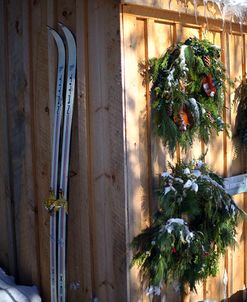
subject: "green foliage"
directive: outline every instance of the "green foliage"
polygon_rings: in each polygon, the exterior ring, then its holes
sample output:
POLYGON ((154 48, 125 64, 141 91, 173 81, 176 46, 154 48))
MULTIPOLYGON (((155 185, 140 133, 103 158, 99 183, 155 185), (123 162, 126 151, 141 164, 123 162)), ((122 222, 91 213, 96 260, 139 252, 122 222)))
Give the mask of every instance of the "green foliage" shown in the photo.
MULTIPOLYGON (((220 60, 220 49, 208 41, 195 38, 190 38, 183 43, 179 43, 174 47, 170 47, 165 54, 160 57, 149 60, 149 68, 148 72, 150 80, 153 84, 151 89, 151 93, 153 120, 156 132, 163 140, 172 155, 178 142, 181 146, 186 151, 191 145, 195 137, 199 137, 207 144, 213 132, 218 133, 227 127, 221 119, 224 102, 224 93, 225 88, 224 83, 226 79, 224 68, 220 60), (181 131, 175 119, 182 109, 186 107, 186 103, 191 98, 195 99, 197 105, 200 109, 200 116, 198 120, 189 123, 185 131, 181 131), (203 81, 208 75, 212 76, 214 86, 217 90, 213 96, 208 96, 203 87, 203 81), (172 113, 167 109, 172 107, 172 113)), ((188 110, 193 113, 193 107, 188 110)))
POLYGON ((241 82, 241 83, 237 88, 235 91, 235 95, 234 102, 237 106, 237 113, 235 126, 233 138, 234 139, 237 152, 239 153, 239 149, 243 147, 246 148, 247 146, 247 83, 245 82, 241 82))
POLYGON ((224 190, 222 178, 208 169, 208 168, 200 159, 187 164, 180 162, 174 166, 170 165, 171 171, 162 173, 158 193, 159 207, 153 218, 152 224, 140 234, 133 239, 132 245, 134 253, 132 264, 138 266, 142 275, 144 284, 148 289, 149 293, 159 293, 159 289, 163 283, 169 284, 175 281, 179 281, 182 291, 185 284, 189 284, 191 290, 195 290, 197 282, 205 280, 208 276, 215 276, 217 272, 219 257, 225 253, 227 246, 235 246, 235 241, 236 229, 239 219, 244 213, 238 208, 229 194, 224 190))

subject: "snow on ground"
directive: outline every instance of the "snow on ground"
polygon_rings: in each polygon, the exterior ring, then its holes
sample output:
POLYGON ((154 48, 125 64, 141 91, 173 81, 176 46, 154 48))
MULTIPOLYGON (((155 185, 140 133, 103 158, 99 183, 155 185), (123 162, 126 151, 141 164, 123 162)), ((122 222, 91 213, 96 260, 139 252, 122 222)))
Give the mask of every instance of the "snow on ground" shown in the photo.
POLYGON ((0 302, 41 302, 41 299, 38 293, 38 290, 36 286, 24 286, 16 285, 13 277, 9 276, 0 268, 0 302))

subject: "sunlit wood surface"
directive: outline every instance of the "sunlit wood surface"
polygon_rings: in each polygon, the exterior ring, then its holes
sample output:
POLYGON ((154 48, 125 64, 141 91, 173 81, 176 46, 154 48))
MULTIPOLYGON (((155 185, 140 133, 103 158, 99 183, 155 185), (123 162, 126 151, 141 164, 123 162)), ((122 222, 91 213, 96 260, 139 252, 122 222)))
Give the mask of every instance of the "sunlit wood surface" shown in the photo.
MULTIPOLYGON (((225 65, 228 74, 232 78, 243 76, 246 68, 244 54, 246 53, 245 32, 240 33, 240 26, 236 24, 226 25, 224 33, 222 29, 223 23, 215 19, 208 19, 208 23, 203 19, 198 18, 197 23, 195 16, 188 16, 181 11, 173 12, 172 17, 169 11, 159 10, 160 6, 166 9, 176 6, 176 1, 164 1, 128 1, 138 5, 123 5, 123 56, 125 95, 126 129, 126 135, 128 178, 128 191, 129 235, 130 239, 147 225, 147 212, 150 216, 156 207, 155 194, 149 192, 150 188, 147 184, 153 184, 153 191, 158 183, 158 176, 167 166, 167 162, 172 160, 160 141, 153 134, 150 121, 146 118, 150 111, 149 83, 144 80, 137 68, 138 64, 149 58, 156 57, 165 52, 167 48, 178 41, 182 41, 191 36, 195 36, 199 38, 205 38, 222 48, 222 61, 225 65), (137 6, 144 3, 151 7, 137 6), (147 157, 142 156, 144 151, 147 157), (150 181, 146 177, 151 177, 150 181), (151 202, 147 198, 151 198, 151 202)), ((229 297, 238 291, 245 289, 247 268, 245 258, 246 251, 245 228, 244 223, 240 223, 237 237, 239 245, 235 250, 229 250, 221 260, 217 277, 208 279, 204 284, 199 284, 197 293, 192 293, 189 301, 194 302, 206 299, 223 300, 225 291, 229 297), (226 288, 223 280, 225 269, 228 275, 228 284, 226 288)), ((173 161, 185 158, 197 158, 208 148, 206 160, 210 167, 225 177, 243 173, 245 169, 245 162, 241 156, 236 157, 231 139, 224 132, 217 136, 213 137, 209 145, 205 146, 197 140, 190 151, 185 153, 178 150, 173 161)), ((130 273, 130 301, 148 301, 141 291, 137 271, 133 269, 130 273)), ((228 87, 225 98, 224 120, 234 127, 236 113, 232 106, 234 91, 228 87)), ((172 287, 163 292, 162 301, 179 302, 179 297, 172 287)), ((239 194, 235 199, 238 205, 244 209, 244 194, 239 194)))

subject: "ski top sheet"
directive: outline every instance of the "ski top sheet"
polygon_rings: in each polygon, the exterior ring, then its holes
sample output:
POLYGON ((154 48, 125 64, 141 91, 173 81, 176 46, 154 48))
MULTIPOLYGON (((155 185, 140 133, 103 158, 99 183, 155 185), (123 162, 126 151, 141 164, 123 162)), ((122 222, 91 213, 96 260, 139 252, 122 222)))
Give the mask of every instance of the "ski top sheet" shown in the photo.
POLYGON ((65 49, 64 44, 59 34, 52 28, 48 27, 49 31, 53 37, 56 43, 58 53, 57 62, 57 69, 56 92, 56 97, 54 115, 53 126, 52 149, 51 177, 50 184, 50 196, 48 200, 45 204, 51 215, 50 218, 50 276, 51 298, 51 302, 57 302, 57 260, 56 249, 57 245, 56 232, 56 206, 58 182, 58 168, 59 146, 61 123, 63 111, 63 87, 64 83, 65 63, 65 49))
POLYGON ((66 235, 67 201, 68 180, 69 162, 71 131, 75 87, 76 61, 76 45, 75 40, 72 33, 67 27, 60 23, 59 24, 64 34, 66 39, 67 51, 67 64, 66 87, 65 107, 64 114, 63 136, 62 145, 62 153, 60 177, 59 196, 60 203, 58 229, 58 302, 66 302, 66 235))

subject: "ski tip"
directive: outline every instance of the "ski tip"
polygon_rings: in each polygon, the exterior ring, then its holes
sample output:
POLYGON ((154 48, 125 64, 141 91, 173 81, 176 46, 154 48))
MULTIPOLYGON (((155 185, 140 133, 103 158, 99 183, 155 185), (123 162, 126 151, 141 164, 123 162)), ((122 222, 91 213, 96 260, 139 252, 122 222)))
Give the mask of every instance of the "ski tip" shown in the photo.
POLYGON ((73 33, 67 26, 60 22, 58 22, 58 26, 59 25, 61 29, 64 33, 68 41, 69 40, 70 42, 74 42, 75 44, 75 38, 73 33))
POLYGON ((63 31, 64 33, 65 31, 71 33, 73 35, 72 31, 65 25, 63 23, 59 22, 58 23, 58 24, 63 31))
POLYGON ((56 39, 57 39, 59 35, 57 31, 53 28, 48 25, 47 26, 48 32, 52 34, 55 38, 56 39))
POLYGON ((47 28, 48 32, 52 33, 53 34, 58 32, 53 28, 51 26, 47 25, 47 28))

